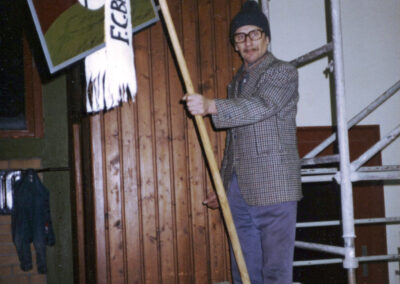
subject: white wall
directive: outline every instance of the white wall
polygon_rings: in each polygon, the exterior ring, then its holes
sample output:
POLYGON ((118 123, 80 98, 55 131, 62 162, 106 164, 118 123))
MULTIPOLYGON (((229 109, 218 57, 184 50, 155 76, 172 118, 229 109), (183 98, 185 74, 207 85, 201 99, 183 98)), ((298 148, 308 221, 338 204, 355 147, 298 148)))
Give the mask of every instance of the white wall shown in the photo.
MULTIPOLYGON (((341 1, 342 9, 341 13, 344 51, 346 106, 347 119, 351 118, 386 90, 400 79, 400 0, 353 0, 351 1, 341 1)), ((272 52, 279 58, 286 60, 291 60, 325 44, 327 40, 325 1, 317 0, 270 0, 269 10, 272 34, 272 52)), ((299 126, 332 125, 329 81, 323 73, 328 64, 326 57, 300 69, 300 95, 299 110, 297 120, 299 126)), ((400 123, 400 91, 386 102, 378 109, 363 120, 360 124, 379 124, 382 137, 400 123)), ((386 216, 400 216, 400 185, 385 185, 385 198, 386 216)), ((400 138, 382 151, 383 165, 400 164, 400 138)), ((388 225, 387 232, 388 254, 396 254, 400 245, 400 225, 388 225)), ((390 262, 389 267, 390 284, 400 283, 399 277, 394 272, 399 269, 398 262, 390 262)))

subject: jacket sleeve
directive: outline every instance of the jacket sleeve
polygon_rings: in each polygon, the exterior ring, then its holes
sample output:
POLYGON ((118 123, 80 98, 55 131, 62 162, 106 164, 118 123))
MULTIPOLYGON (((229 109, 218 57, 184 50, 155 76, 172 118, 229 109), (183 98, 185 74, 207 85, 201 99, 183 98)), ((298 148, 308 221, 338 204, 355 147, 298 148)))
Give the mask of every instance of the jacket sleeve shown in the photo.
POLYGON ((216 99, 216 105, 218 113, 212 116, 213 123, 216 128, 230 128, 252 124, 266 119, 276 114, 286 105, 292 100, 297 100, 298 96, 298 73, 296 68, 290 64, 284 63, 270 68, 261 75, 254 92, 252 96, 227 99, 216 99))

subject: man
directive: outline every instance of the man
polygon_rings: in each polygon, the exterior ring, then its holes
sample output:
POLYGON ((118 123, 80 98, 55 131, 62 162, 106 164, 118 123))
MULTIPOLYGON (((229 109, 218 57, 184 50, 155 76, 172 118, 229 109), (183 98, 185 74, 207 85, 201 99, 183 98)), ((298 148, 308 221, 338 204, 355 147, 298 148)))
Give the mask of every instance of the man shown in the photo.
MULTIPOLYGON (((228 129, 221 173, 235 224, 249 274, 252 283, 277 283, 281 284, 292 283, 292 268, 295 234, 297 203, 301 198, 300 162, 297 149, 296 130, 296 117, 298 97, 298 74, 295 67, 274 57, 268 50, 268 45, 271 39, 268 20, 259 8, 255 1, 247 1, 231 22, 230 36, 235 50, 240 54, 243 64, 228 86, 228 98, 211 100, 198 94, 190 94, 183 97, 189 112, 193 115, 211 115, 213 123, 216 128, 228 129)), ((209 208, 218 208, 218 202, 213 191, 204 202, 209 208)), ((232 275, 235 283, 241 283, 236 262, 232 253, 232 275)))

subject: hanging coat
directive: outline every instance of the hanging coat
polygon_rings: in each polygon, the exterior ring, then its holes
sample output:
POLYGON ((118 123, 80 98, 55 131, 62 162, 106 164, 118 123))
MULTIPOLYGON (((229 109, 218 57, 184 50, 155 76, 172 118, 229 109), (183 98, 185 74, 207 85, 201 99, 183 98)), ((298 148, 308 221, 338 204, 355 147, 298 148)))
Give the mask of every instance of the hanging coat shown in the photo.
POLYGON ((36 251, 37 269, 39 273, 47 273, 46 256, 46 245, 53 246, 55 241, 50 214, 49 197, 49 192, 41 182, 33 168, 22 172, 21 179, 16 182, 13 193, 13 199, 14 205, 12 209, 12 233, 13 241, 16 247, 20 262, 20 266, 23 271, 32 270, 32 259, 30 245, 33 242, 36 251))

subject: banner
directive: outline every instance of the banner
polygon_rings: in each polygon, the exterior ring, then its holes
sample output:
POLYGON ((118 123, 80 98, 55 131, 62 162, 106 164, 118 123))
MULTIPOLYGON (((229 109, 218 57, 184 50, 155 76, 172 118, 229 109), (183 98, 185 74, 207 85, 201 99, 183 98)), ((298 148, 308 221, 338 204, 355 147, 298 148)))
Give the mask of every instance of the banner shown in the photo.
MULTIPOLYGON (((49 69, 52 74, 86 57, 96 51, 102 49, 105 45, 104 20, 104 4, 105 0, 27 0, 49 69)), ((154 23, 159 20, 153 0, 130 0, 131 8, 132 32, 134 33, 154 23)), ((119 5, 120 1, 114 0, 114 5, 119 5)))

